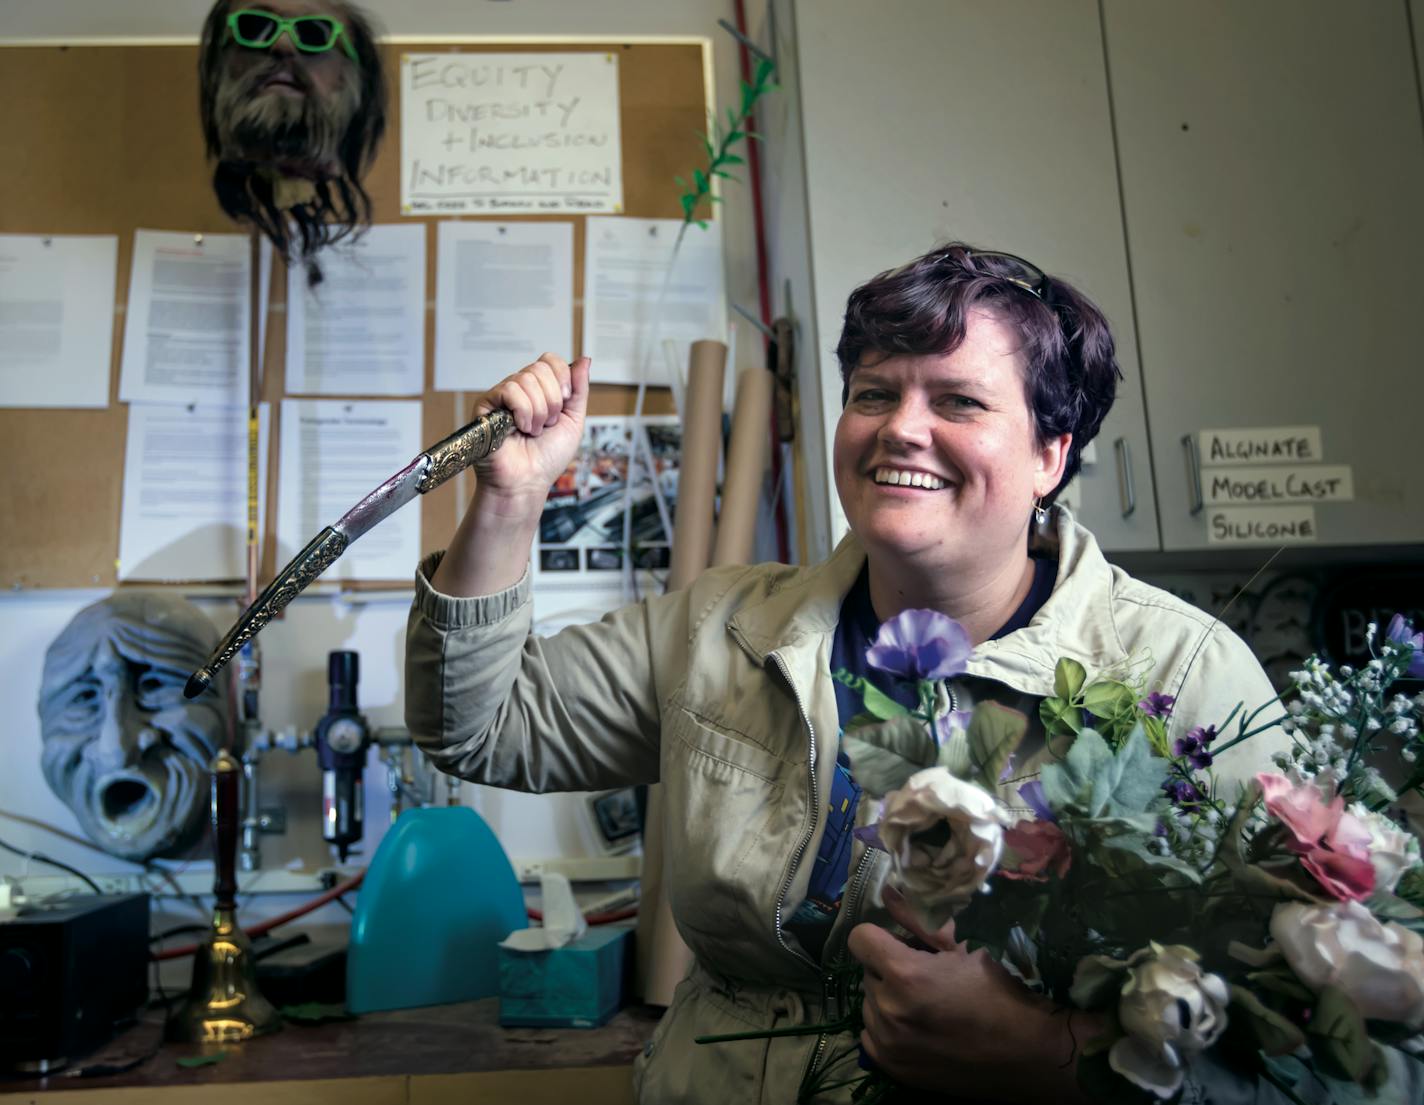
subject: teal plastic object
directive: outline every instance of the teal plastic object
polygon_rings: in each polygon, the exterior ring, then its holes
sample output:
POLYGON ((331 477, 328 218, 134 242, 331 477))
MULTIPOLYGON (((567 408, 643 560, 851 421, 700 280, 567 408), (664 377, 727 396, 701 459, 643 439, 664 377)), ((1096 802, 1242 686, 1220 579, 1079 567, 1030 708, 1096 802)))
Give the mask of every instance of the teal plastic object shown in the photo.
POLYGON ((529 925, 523 896, 511 864, 493 831, 475 811, 464 806, 405 810, 384 837, 367 870, 353 916, 347 966, 347 1006, 354 1013, 434 1005, 489 997, 499 993, 499 943, 512 931, 529 925))
POLYGON ((632 937, 629 927, 608 925, 593 928, 565 946, 547 951, 523 952, 500 948, 500 1022, 501 1026, 594 1027, 603 1024, 622 1006, 624 976, 632 937))

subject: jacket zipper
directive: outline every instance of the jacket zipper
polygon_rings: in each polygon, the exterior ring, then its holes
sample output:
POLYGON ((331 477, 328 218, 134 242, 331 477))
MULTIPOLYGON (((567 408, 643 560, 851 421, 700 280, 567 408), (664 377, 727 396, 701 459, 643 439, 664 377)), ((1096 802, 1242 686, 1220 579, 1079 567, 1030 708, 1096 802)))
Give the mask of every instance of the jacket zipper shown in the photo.
MULTIPOLYGON (((853 908, 863 887, 865 875, 873 860, 873 850, 867 847, 849 884, 845 898, 842 904, 842 916, 849 916, 848 911, 853 908)), ((820 1033, 803 1073, 802 1084, 804 1085, 807 1077, 818 1067, 830 1039, 828 1034, 820 1033)), ((823 990, 823 1016, 830 1016, 832 1005, 832 992, 835 976, 828 971, 822 976, 823 990)), ((834 1015, 840 1016, 843 1012, 837 1002, 834 1015)))

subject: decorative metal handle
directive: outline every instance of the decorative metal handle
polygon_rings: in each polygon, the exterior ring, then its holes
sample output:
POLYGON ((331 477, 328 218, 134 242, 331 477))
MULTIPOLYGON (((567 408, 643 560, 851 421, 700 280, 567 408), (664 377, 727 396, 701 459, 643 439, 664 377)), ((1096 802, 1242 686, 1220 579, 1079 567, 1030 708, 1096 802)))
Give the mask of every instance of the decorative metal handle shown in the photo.
POLYGON ((210 685, 213 677, 238 651, 344 552, 348 542, 347 536, 328 526, 301 551, 247 609, 220 643, 206 665, 192 674, 184 688, 185 698, 195 698, 210 685))
POLYGON ((1196 515, 1202 511, 1204 503, 1202 490, 1200 456, 1196 435, 1190 433, 1183 436, 1181 440, 1185 451, 1189 498, 1189 514, 1196 515))
POLYGON ((476 461, 482 459, 500 447, 514 427, 513 416, 506 410, 500 409, 477 418, 427 450, 430 463, 424 476, 417 485, 418 491, 423 494, 440 485, 476 461))
POLYGON ((1129 442, 1125 437, 1119 437, 1114 444, 1116 454, 1121 510, 1121 516, 1126 519, 1135 512, 1136 504, 1129 442))
POLYGON ((235 910, 236 888, 235 859, 239 821, 238 817, 240 764, 226 749, 221 749, 211 766, 212 813, 215 842, 215 910, 235 910))

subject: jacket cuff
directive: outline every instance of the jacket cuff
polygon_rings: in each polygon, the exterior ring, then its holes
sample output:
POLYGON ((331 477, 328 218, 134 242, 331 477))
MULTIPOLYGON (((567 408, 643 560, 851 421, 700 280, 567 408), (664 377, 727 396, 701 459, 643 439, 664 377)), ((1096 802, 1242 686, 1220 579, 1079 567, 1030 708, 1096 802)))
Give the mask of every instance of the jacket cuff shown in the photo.
POLYGON ((456 629, 494 624, 512 615, 530 602, 532 589, 530 570, 527 566, 521 579, 509 588, 486 596, 456 597, 443 594, 431 586, 430 579, 445 552, 441 550, 429 555, 420 562, 415 577, 415 609, 432 625, 441 629, 456 629))

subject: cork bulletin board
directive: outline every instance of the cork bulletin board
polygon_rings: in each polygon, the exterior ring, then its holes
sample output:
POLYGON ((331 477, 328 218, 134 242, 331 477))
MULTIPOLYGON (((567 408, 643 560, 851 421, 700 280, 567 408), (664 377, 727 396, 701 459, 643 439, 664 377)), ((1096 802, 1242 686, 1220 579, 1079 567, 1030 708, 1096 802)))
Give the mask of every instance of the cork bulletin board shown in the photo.
MULTIPOLYGON (((197 45, 13 47, 0 52, 0 234, 117 234, 119 250, 115 317, 92 322, 115 327, 107 409, 0 409, 0 526, 0 582, 10 589, 114 586, 116 577, 128 407, 118 401, 118 371, 135 229, 217 233, 237 231, 214 199, 197 116, 197 45)), ((427 228, 426 390, 422 399, 424 444, 432 444, 467 421, 474 394, 433 391, 436 219, 402 216, 399 209, 398 55, 409 52, 610 52, 618 54, 624 214, 642 217, 681 218, 675 175, 689 175, 701 149, 697 136, 707 125, 703 46, 695 43, 541 43, 387 44, 383 54, 392 87, 387 137, 366 182, 376 223, 422 222, 427 228)), ((286 279, 279 263, 272 282, 263 397, 273 408, 262 585, 275 573, 277 407, 285 392, 284 360, 286 279)), ((468 478, 451 481, 420 500, 422 550, 444 547, 472 485, 468 478)), ((583 218, 560 214, 543 218, 574 223, 575 342, 582 342, 583 218)), ((590 413, 631 413, 635 389, 595 384, 590 413)), ((651 414, 673 411, 668 392, 654 388, 645 406, 651 414)))

